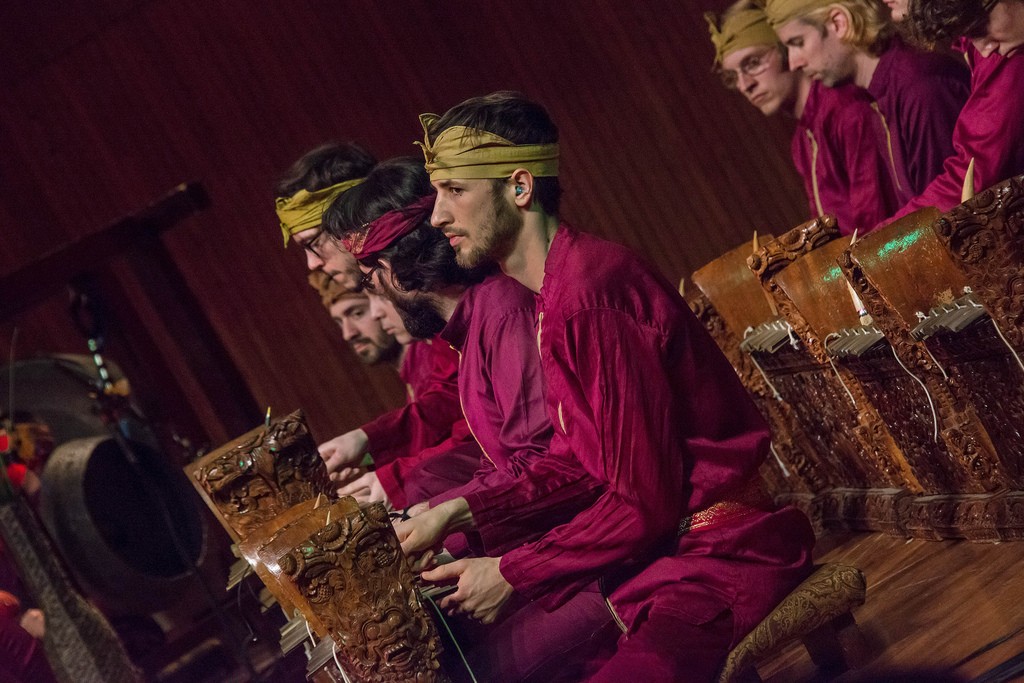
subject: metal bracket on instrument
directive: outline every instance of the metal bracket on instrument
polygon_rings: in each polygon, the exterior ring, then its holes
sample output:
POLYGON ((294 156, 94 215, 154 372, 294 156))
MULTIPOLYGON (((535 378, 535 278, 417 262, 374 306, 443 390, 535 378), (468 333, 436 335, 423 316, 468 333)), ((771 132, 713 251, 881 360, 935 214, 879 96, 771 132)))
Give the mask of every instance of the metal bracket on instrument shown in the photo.
POLYGON ((828 352, 832 355, 839 358, 859 357, 885 341, 885 336, 878 328, 870 325, 861 327, 842 329, 831 335, 832 339, 826 346, 828 352))
POLYGON ((920 341, 938 334, 958 333, 979 319, 987 315, 986 311, 971 292, 967 289, 967 294, 949 304, 943 304, 933 308, 926 314, 918 312, 919 324, 912 329, 911 333, 914 338, 920 341))
POLYGON ((334 659, 335 645, 333 638, 329 636, 322 639, 308 654, 307 671, 307 680, 311 680, 313 675, 334 659))
MULTIPOLYGON (((287 654, 306 641, 309 633, 306 621, 300 614, 295 614, 285 625, 280 628, 280 646, 283 654, 287 654)), ((329 642, 330 638, 325 638, 320 642, 329 642)), ((331 647, 327 651, 332 652, 331 647)))
POLYGON ((756 352, 775 353, 787 343, 794 339, 790 324, 782 318, 777 318, 761 324, 755 328, 748 328, 747 333, 740 345, 741 350, 747 353, 756 352))
POLYGON ((229 569, 226 591, 229 591, 236 587, 253 569, 246 560, 242 559, 233 563, 229 569))

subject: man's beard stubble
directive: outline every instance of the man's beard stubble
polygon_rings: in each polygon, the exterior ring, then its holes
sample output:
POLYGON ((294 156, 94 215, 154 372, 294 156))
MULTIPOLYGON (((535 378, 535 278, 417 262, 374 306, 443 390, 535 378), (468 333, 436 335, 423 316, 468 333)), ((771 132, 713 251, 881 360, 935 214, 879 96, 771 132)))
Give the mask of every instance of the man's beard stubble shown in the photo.
POLYGON ((418 339, 429 339, 440 333, 448 323, 437 311, 430 296, 419 293, 410 295, 392 298, 392 300, 409 334, 418 339))
POLYGON ((502 193, 504 183, 494 185, 492 196, 492 212, 478 230, 478 245, 470 250, 456 250, 456 260, 459 266, 466 269, 474 268, 486 262, 501 262, 511 254, 524 222, 518 211, 503 198, 502 193))
POLYGON ((379 339, 362 336, 350 341, 350 346, 364 365, 373 366, 394 361, 399 357, 402 347, 394 337, 382 331, 379 339), (357 343, 367 344, 363 352, 356 351, 355 347, 357 343))

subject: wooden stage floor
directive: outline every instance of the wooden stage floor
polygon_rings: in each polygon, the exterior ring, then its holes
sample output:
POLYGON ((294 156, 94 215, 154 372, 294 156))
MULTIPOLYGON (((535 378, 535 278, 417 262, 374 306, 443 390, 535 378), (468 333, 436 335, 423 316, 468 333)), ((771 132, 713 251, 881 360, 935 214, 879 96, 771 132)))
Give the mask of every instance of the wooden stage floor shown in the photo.
MULTIPOLYGON (((984 544, 955 541, 935 542, 895 538, 879 534, 830 535, 818 540, 817 560, 856 565, 866 574, 868 588, 866 604, 853 612, 875 656, 863 669, 839 677, 839 681, 894 681, 894 670, 931 670, 932 675, 899 680, 956 680, 1003 681, 1024 679, 1024 674, 1007 672, 1024 651, 1024 542, 984 544)), ((792 646, 759 668, 762 678, 773 683, 793 683, 827 680, 818 674, 802 646, 792 646)))

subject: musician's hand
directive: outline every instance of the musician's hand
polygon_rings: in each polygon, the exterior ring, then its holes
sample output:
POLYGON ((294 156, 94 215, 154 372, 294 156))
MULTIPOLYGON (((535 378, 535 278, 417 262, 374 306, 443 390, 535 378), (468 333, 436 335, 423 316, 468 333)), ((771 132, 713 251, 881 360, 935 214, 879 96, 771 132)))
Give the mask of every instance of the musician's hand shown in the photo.
POLYGON ((406 517, 413 517, 421 514, 425 512, 430 509, 429 501, 423 501, 412 506, 406 509, 406 517))
POLYGON ((318 451, 321 457, 325 462, 328 473, 336 472, 347 466, 358 464, 366 452, 368 444, 368 437, 362 429, 356 429, 336 437, 318 446, 318 451))
POLYGON ((341 469, 329 473, 328 478, 339 487, 343 486, 348 483, 357 479, 363 475, 368 470, 358 467, 342 467, 341 469))
POLYGON ((394 524, 395 531, 404 553, 409 557, 413 571, 418 572, 431 565, 435 555, 440 552, 442 542, 447 534, 447 526, 448 518, 444 504, 429 510, 407 520, 401 521, 394 524))
POLYGON ((463 559, 423 572, 422 578, 431 582, 446 583, 457 579, 458 590, 441 600, 440 607, 447 610, 449 614, 463 613, 486 624, 493 623, 512 594, 514 589, 503 577, 499 569, 500 558, 483 557, 463 559))
POLYGON ((390 510, 391 504, 380 482, 376 472, 370 471, 338 488, 336 493, 340 496, 352 496, 362 505, 378 502, 383 502, 390 510))

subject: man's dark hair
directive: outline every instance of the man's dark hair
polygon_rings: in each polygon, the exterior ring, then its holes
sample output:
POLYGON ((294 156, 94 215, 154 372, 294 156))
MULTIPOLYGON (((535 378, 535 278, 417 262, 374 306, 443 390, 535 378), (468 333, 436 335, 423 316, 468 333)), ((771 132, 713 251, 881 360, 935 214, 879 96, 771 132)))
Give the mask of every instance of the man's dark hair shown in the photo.
POLYGON ((976 37, 985 32, 989 12, 996 3, 991 0, 910 0, 908 8, 907 20, 914 38, 925 44, 945 43, 959 37, 976 37))
POLYGON ((362 147, 352 143, 331 142, 320 146, 306 153, 292 165, 275 186, 275 197, 290 197, 302 190, 313 192, 352 179, 365 177, 376 164, 376 159, 362 147))
MULTIPOLYGON (((516 144, 546 144, 557 143, 559 139, 558 129, 542 105, 529 100, 520 93, 512 91, 499 91, 480 97, 471 98, 449 109, 428 131, 428 137, 432 144, 444 130, 456 126, 464 126, 486 131, 504 138, 516 144)), ((561 196, 561 187, 557 176, 535 178, 534 194, 540 207, 550 215, 557 215, 561 196)), ((506 179, 494 179, 495 185, 503 185, 506 179)))
POLYGON ((399 157, 382 162, 366 175, 365 181, 343 193, 325 210, 322 220, 322 225, 329 235, 336 239, 342 239, 365 231, 366 224, 388 212, 408 205, 425 196, 434 192, 421 160, 410 157, 399 157))
MULTIPOLYGON (((364 182, 339 196, 324 213, 322 226, 335 239, 350 238, 365 231, 368 223, 393 210, 400 209, 434 192, 421 160, 410 157, 400 157, 380 163, 369 173, 364 182)), ((453 285, 468 286, 480 282, 495 267, 467 270, 458 266, 454 251, 443 233, 430 225, 428 217, 422 224, 380 253, 373 259, 375 263, 384 260, 389 262, 394 279, 404 291, 436 292, 453 285)))
POLYGON ((454 250, 442 231, 424 223, 379 254, 377 260, 384 260, 388 262, 395 281, 404 291, 437 292, 452 286, 468 287, 480 282, 488 275, 496 271, 496 265, 490 262, 474 269, 464 269, 458 265, 454 250))

